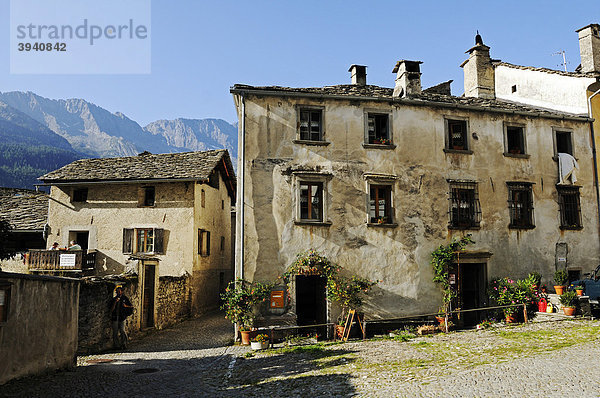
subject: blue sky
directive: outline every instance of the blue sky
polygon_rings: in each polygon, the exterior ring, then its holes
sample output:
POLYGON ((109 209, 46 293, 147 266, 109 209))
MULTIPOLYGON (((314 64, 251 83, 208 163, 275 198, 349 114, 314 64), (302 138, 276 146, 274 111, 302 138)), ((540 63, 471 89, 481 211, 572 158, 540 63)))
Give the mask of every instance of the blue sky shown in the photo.
POLYGON ((452 93, 459 96, 463 91, 462 69, 458 66, 466 58, 465 51, 473 45, 476 29, 482 35, 485 43, 491 47, 491 56, 511 63, 559 69, 562 58, 551 54, 561 50, 566 50, 569 71, 580 63, 576 29, 591 23, 600 23, 600 4, 599 0, 581 1, 421 1, 417 2, 399 1, 231 1, 153 0, 151 31, 151 74, 105 75, 10 75, 9 22, 9 0, 0 0, 0 24, 4 33, 0 39, 0 91, 31 91, 49 98, 83 98, 114 112, 119 110, 142 125, 159 119, 216 117, 232 122, 237 121, 229 87, 236 83, 259 85, 314 86, 349 83, 348 67, 354 63, 367 65, 368 83, 393 87, 394 76, 391 72, 396 61, 400 59, 422 60, 422 80, 424 88, 453 78, 452 93))

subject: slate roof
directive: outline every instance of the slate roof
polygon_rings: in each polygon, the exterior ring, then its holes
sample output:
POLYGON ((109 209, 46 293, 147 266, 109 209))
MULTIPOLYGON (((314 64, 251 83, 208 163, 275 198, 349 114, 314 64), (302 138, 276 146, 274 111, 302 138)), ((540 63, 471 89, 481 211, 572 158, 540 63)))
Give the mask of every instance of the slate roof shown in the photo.
POLYGON ((61 168, 41 176, 39 180, 49 184, 71 182, 120 181, 124 182, 138 180, 190 180, 203 181, 208 180, 209 176, 214 169, 221 166, 235 188, 235 175, 229 155, 228 150, 211 150, 213 151, 158 154, 145 153, 130 157, 83 159, 73 162, 61 168))
POLYGON ((591 78, 600 77, 600 73, 591 72, 587 73, 579 72, 569 72, 540 67, 536 67, 516 65, 511 63, 496 61, 498 62, 493 62, 494 66, 504 66, 516 69, 536 71, 552 74, 556 74, 565 76, 576 77, 584 77, 591 78))
POLYGON ((7 219, 15 230, 26 231, 41 231, 46 223, 48 214, 48 196, 43 192, 38 192, 26 189, 0 188, 0 218, 7 219))
POLYGON ((319 87, 297 88, 274 86, 253 86, 237 84, 231 88, 231 93, 249 91, 255 94, 263 92, 267 94, 278 93, 282 95, 292 94, 319 96, 347 97, 351 99, 361 99, 368 100, 373 99, 388 100, 409 105, 438 106, 461 108, 467 108, 484 111, 493 111, 505 113, 513 113, 517 112, 539 117, 570 118, 588 120, 587 115, 579 115, 536 107, 529 105, 498 99, 487 99, 472 97, 460 97, 423 91, 422 93, 411 95, 406 98, 393 98, 393 89, 372 85, 355 85, 349 84, 319 87))

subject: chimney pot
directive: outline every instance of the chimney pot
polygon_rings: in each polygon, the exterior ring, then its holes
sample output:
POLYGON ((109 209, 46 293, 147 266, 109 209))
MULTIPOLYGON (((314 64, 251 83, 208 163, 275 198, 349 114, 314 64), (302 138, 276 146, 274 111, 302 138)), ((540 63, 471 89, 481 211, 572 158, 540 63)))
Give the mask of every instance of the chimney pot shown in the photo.
POLYGON ((400 60, 396 64, 392 72, 397 74, 395 82, 395 86, 393 94, 393 97, 406 97, 414 94, 418 94, 422 92, 421 82, 420 75, 421 77, 420 67, 421 61, 400 60))
POLYGON ((364 86, 366 85, 366 70, 367 66, 352 64, 348 70, 351 74, 351 81, 353 85, 357 85, 364 86))
POLYGON ((490 48, 484 44, 479 32, 476 37, 476 45, 468 50, 469 58, 461 64, 464 72, 464 88, 466 97, 473 97, 491 99, 495 99, 495 70, 491 60, 489 52, 490 48))
POLYGON ((600 25, 596 24, 590 24, 576 31, 579 37, 580 54, 581 60, 581 68, 582 72, 587 73, 593 72, 600 73, 600 25))

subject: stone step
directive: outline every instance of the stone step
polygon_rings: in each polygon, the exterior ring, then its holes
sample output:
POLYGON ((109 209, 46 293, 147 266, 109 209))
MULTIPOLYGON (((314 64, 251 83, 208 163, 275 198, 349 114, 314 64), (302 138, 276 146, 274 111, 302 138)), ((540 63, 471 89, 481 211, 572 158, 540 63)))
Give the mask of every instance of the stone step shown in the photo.
POLYGON ((540 312, 536 312, 536 315, 533 320, 535 322, 557 320, 573 319, 576 317, 574 316, 570 316, 564 315, 561 310, 561 312, 550 313, 540 312))

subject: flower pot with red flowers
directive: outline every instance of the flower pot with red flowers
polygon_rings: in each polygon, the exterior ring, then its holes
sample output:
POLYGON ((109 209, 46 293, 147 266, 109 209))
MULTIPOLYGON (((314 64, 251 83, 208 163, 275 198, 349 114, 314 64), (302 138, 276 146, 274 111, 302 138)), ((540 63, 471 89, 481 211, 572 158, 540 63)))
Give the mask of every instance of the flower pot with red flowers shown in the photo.
POLYGON ((563 270, 558 270, 556 271, 554 276, 554 280, 556 284, 554 287, 555 291, 557 295, 561 295, 564 293, 564 289, 566 284, 568 280, 568 274, 566 270, 562 269, 563 270))

